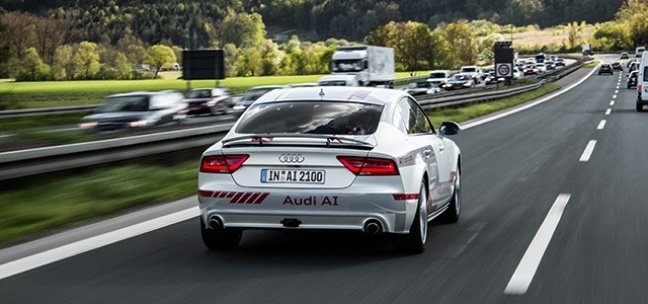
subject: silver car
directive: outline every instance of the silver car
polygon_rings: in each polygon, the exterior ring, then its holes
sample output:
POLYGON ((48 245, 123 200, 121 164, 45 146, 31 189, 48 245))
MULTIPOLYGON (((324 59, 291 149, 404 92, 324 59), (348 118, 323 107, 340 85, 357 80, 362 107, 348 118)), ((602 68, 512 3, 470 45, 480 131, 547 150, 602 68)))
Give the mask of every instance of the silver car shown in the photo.
POLYGON ((210 250, 237 248, 245 229, 314 230, 338 230, 361 231, 371 234, 385 233, 392 234, 395 250, 419 254, 425 248, 428 222, 438 217, 447 222, 458 222, 461 209, 461 155, 459 147, 445 136, 456 134, 460 128, 455 122, 443 122, 438 130, 434 129, 424 111, 412 97, 402 90, 356 87, 311 87, 274 90, 264 95, 252 104, 224 138, 203 153, 198 181, 202 239, 210 250))

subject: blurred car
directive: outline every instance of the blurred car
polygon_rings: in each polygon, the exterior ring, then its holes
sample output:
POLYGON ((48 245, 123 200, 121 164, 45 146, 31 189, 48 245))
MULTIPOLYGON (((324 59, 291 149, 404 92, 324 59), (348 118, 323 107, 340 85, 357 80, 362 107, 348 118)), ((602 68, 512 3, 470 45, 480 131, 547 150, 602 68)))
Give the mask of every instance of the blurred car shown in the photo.
POLYGON ((514 67, 513 72, 513 79, 520 79, 524 74, 521 68, 517 67, 514 67))
POLYGON ((639 63, 639 59, 633 59, 629 60, 626 64, 626 68, 630 68, 630 67, 633 63, 637 63, 637 64, 639 63))
POLYGON ((636 88, 637 86, 638 75, 638 71, 636 70, 631 72, 630 71, 627 81, 627 89, 636 88))
POLYGON ((611 64, 607 63, 602 63, 604 64, 601 64, 598 70, 598 75, 607 74, 613 75, 614 73, 611 64))
POLYGON ((450 79, 451 75, 450 71, 444 70, 434 70, 429 73, 427 80, 437 87, 439 87, 450 79))
POLYGON ((266 93, 275 89, 285 88, 285 86, 279 85, 269 85, 267 86, 259 86, 250 88, 236 104, 233 108, 234 113, 239 115, 243 113, 250 105, 260 97, 266 93))
POLYGON ((617 61, 613 62, 612 61, 611 65, 614 71, 615 70, 621 70, 622 72, 623 68, 623 67, 621 63, 617 61))
POLYGON ((267 93, 250 106, 225 137, 203 153, 198 176, 198 197, 200 213, 200 230, 204 245, 210 250, 231 250, 237 248, 246 229, 258 229, 292 231, 353 231, 391 236, 396 251, 416 254, 424 251, 427 239, 428 222, 436 218, 447 223, 458 222, 461 210, 461 150, 448 136, 459 133, 459 124, 444 121, 436 131, 426 113, 414 99, 402 90, 334 86, 326 87, 281 89, 267 93))
POLYGON ((286 87, 289 87, 293 88, 302 87, 314 87, 319 85, 316 83, 294 83, 296 84, 291 84, 286 87))
POLYGON ((549 59, 547 61, 546 59, 544 63, 545 65, 547 70, 554 70, 556 67, 555 62, 553 60, 549 59))
POLYGON ((413 96, 424 95, 436 92, 433 89, 436 87, 429 81, 418 81, 416 82, 408 84, 405 88, 404 86, 403 90, 405 91, 409 94, 413 96))
POLYGON ((485 82, 487 84, 496 84, 504 81, 506 79, 502 77, 496 77, 495 73, 494 71, 490 71, 486 77, 485 82))
POLYGON ((228 91, 224 88, 196 88, 190 90, 186 95, 184 102, 187 103, 188 109, 188 114, 208 114, 213 115, 226 114, 229 110, 231 97, 228 91))
POLYGON ((457 73, 450 78, 447 83, 441 85, 441 88, 445 90, 454 90, 459 89, 470 88, 475 85, 475 81, 472 73, 457 73))
POLYGON ((620 56, 621 61, 622 60, 625 59, 629 59, 629 54, 626 52, 622 52, 620 56))
POLYGON ((536 63, 535 67, 538 71, 538 73, 545 73, 547 72, 547 68, 545 64, 543 63, 536 63))
POLYGON ((526 64, 523 69, 523 73, 525 76, 528 75, 537 75, 539 74, 539 70, 536 68, 535 64, 526 64))
POLYGON ((640 65, 640 62, 636 61, 634 61, 630 63, 628 68, 628 72, 630 72, 638 69, 640 65))
POLYGON ((564 59, 562 58, 556 58, 555 62, 555 66, 558 67, 564 67, 566 64, 564 59))
POLYGON ((136 92, 111 95, 106 97, 103 102, 92 114, 87 116, 82 119, 79 125, 80 129, 100 132, 149 127, 173 123, 179 123, 186 119, 188 110, 187 104, 183 102, 183 95, 175 91, 162 91, 158 92, 136 92))
POLYGON ((462 66, 460 69, 460 73, 466 74, 470 74, 473 79, 474 79, 474 83, 477 84, 484 80, 485 76, 486 76, 483 72, 481 68, 477 66, 462 66))

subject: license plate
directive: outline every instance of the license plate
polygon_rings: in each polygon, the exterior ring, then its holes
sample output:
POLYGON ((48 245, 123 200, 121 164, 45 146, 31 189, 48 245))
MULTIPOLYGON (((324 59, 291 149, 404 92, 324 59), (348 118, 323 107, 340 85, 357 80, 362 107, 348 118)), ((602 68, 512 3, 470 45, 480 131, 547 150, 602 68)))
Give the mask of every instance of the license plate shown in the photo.
POLYGON ((323 184, 325 181, 325 170, 311 170, 289 169, 261 169, 261 183, 293 183, 316 184, 323 184))

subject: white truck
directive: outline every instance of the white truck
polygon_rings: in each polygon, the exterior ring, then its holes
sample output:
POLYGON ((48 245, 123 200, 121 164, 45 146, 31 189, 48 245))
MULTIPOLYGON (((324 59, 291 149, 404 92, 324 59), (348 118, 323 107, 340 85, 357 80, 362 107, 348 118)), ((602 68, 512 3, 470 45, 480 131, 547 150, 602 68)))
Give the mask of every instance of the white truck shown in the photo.
POLYGON ((587 43, 582 45, 582 53, 584 56, 593 55, 594 55, 594 53, 591 47, 591 44, 587 43))
POLYGON ((394 81, 395 75, 394 48, 365 45, 363 46, 346 46, 338 47, 332 56, 331 69, 333 75, 357 75, 360 86, 380 86, 378 85, 388 86, 394 81))

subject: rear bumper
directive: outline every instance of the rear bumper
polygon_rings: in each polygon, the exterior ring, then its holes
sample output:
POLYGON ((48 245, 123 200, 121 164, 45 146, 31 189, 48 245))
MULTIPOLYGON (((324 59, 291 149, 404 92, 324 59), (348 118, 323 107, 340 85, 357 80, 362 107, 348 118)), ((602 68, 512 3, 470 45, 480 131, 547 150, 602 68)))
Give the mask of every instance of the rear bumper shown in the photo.
POLYGON ((213 219, 219 220, 225 228, 260 229, 292 229, 315 230, 351 230, 362 231, 368 222, 378 222, 381 227, 380 231, 392 233, 407 233, 414 217, 418 201, 417 196, 407 200, 396 199, 393 193, 379 193, 375 194, 342 192, 303 190, 285 191, 287 190, 274 191, 265 189, 252 192, 240 191, 201 191, 199 195, 199 202, 202 219, 206 223, 213 219), (300 225, 294 226, 286 225, 285 220, 298 221, 300 225))

